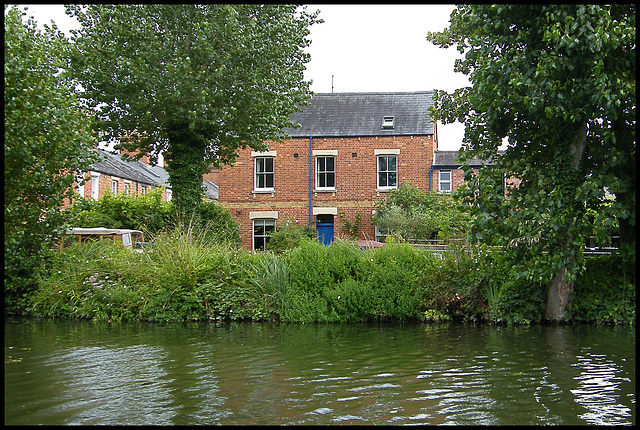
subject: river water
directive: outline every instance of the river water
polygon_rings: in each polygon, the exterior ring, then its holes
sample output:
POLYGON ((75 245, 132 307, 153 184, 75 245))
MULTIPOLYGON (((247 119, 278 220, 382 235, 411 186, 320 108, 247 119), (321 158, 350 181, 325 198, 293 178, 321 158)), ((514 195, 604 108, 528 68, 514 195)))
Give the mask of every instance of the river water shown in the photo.
POLYGON ((121 324, 33 319, 5 319, 5 425, 178 425, 329 424, 566 425, 635 425, 635 327, 561 326, 426 325, 422 324, 286 325, 260 323, 188 324, 132 323, 121 324))

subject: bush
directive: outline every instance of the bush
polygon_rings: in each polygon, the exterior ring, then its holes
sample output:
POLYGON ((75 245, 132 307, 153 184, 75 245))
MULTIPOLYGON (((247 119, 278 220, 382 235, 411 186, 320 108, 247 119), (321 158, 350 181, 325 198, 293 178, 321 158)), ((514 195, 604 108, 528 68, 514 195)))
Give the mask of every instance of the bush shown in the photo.
POLYGON ((309 224, 304 226, 290 222, 286 222, 284 225, 280 226, 272 233, 270 238, 266 245, 267 250, 276 252, 280 252, 293 249, 299 246, 303 241, 315 239, 315 233, 313 229, 309 224))
POLYGON ((635 323, 636 294, 635 279, 629 279, 624 277, 624 263, 620 256, 612 255, 584 259, 586 267, 585 273, 576 279, 572 296, 572 305, 571 316, 574 321, 605 323, 635 323))
POLYGON ((139 229, 149 236, 161 231, 173 229, 177 225, 189 226, 200 230, 202 234, 208 234, 212 240, 230 243, 235 246, 239 246, 241 242, 240 238, 239 227, 227 210, 213 202, 202 202, 193 212, 186 214, 177 212, 172 202, 162 201, 162 189, 158 188, 144 195, 123 195, 114 196, 110 193, 106 193, 100 200, 86 199, 79 199, 65 211, 65 218, 68 225, 75 227, 97 227, 139 229))
POLYGON ((172 231, 165 231, 152 236, 155 245, 149 252, 137 253, 106 240, 90 242, 80 245, 74 244, 58 254, 48 266, 46 274, 39 278, 39 289, 32 299, 32 313, 56 317, 72 317, 105 320, 126 320, 137 319, 157 321, 170 321, 253 318, 253 311, 261 309, 255 301, 256 295, 246 280, 250 278, 248 252, 235 250, 227 245, 207 242, 207 234, 199 234, 199 230, 177 228, 172 231))
POLYGON ((506 278, 504 263, 501 259, 500 251, 482 245, 461 247, 454 245, 448 247, 443 257, 440 269, 432 272, 433 276, 429 281, 425 306, 430 309, 454 317, 463 318, 467 320, 477 320, 490 318, 502 285, 506 278))

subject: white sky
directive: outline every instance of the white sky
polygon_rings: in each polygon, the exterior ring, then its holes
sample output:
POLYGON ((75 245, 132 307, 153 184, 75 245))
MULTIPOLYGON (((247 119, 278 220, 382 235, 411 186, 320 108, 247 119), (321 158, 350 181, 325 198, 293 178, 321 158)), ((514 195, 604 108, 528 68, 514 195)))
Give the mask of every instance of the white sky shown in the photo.
MULTIPOLYGON (((466 75, 453 72, 454 60, 462 57, 454 48, 444 49, 436 47, 425 39, 428 31, 440 31, 448 27, 450 14, 455 5, 307 5, 308 12, 319 10, 324 23, 313 25, 309 37, 312 41, 308 51, 311 55, 311 60, 307 65, 305 79, 312 80, 311 90, 318 93, 331 91, 338 92, 377 92, 443 90, 450 92, 458 88, 470 85, 466 75)), ((39 24, 49 23, 52 19, 60 29, 66 32, 78 26, 77 22, 65 14, 63 5, 28 5, 28 15, 32 15, 39 24)), ((461 145, 464 130, 460 123, 446 125, 438 124, 439 150, 457 150, 461 145)))

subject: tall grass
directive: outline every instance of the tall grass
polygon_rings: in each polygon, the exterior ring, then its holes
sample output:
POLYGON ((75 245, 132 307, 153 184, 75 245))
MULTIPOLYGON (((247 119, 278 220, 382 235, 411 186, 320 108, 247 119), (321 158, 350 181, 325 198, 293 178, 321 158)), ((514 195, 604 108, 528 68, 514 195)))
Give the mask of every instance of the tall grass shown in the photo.
MULTIPOLYGON (((430 251, 416 249, 406 244, 390 244, 374 250, 364 250, 349 242, 338 242, 327 247, 313 241, 304 241, 297 248, 278 254, 270 252, 254 254, 236 248, 197 227, 180 224, 150 238, 155 245, 142 253, 133 252, 106 240, 71 246, 55 256, 38 278, 39 287, 31 301, 31 312, 37 315, 105 320, 183 321, 188 320, 263 320, 302 323, 331 323, 376 320, 446 320, 456 316, 473 321, 488 317, 509 322, 540 320, 544 287, 539 285, 516 285, 509 278, 510 270, 502 266, 499 253, 487 254, 482 249, 451 253, 440 261, 430 251)), ((594 288, 588 290, 578 283, 576 306, 580 318, 591 318, 595 314, 605 321, 635 321, 635 314, 628 311, 636 295, 624 294, 624 314, 615 307, 617 302, 604 308, 591 306, 603 296, 594 288)), ((616 291, 616 283, 611 278, 609 291, 616 291)))

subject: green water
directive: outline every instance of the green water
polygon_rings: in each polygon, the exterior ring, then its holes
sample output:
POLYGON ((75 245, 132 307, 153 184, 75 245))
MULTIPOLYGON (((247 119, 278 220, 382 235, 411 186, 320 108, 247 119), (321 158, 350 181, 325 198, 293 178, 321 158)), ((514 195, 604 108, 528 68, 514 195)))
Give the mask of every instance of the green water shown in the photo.
POLYGON ((221 324, 170 324, 136 323, 121 324, 5 318, 5 425, 177 425, 326 424, 446 424, 469 425, 602 424, 635 425, 635 327, 559 326, 506 327, 449 325, 278 325, 243 323, 221 324))

